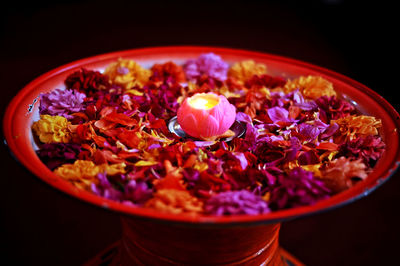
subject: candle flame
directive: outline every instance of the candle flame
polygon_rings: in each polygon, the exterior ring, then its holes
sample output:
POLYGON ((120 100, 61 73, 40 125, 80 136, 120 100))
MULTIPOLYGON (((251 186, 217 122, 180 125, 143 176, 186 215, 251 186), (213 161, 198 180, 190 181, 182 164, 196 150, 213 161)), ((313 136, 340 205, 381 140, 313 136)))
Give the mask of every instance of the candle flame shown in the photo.
POLYGON ((193 107, 197 109, 206 109, 204 110, 210 109, 217 105, 219 101, 219 100, 213 97, 196 97, 191 99, 190 104, 193 107))

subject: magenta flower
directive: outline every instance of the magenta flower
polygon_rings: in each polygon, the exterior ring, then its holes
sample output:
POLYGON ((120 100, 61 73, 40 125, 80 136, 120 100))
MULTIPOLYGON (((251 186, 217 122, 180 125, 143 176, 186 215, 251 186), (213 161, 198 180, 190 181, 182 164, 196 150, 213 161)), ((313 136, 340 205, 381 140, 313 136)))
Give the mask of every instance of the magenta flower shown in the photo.
POLYGON ((83 102, 87 95, 74 90, 70 90, 66 89, 66 90, 57 89, 48 93, 40 94, 40 105, 39 110, 40 114, 56 115, 63 116, 68 119, 73 118, 72 113, 81 112, 84 108, 83 102))
POLYGON ((124 194, 120 191, 114 188, 108 179, 106 173, 99 173, 97 176, 99 182, 98 184, 92 183, 91 186, 92 192, 95 194, 111 200, 122 201, 124 197, 124 194))
POLYGON ((266 213, 270 212, 267 202, 260 197, 246 190, 241 190, 239 191, 232 191, 222 192, 210 198, 205 204, 204 208, 207 213, 218 215, 224 215, 231 214, 235 215, 242 214, 249 214, 254 215, 266 213))
POLYGON ((222 95, 217 95, 213 93, 199 93, 185 100, 179 109, 177 115, 178 123, 187 134, 193 137, 201 139, 206 139, 212 137, 221 135, 227 131, 231 127, 235 120, 236 114, 236 108, 222 95))
POLYGON ((53 170, 62 165, 68 163, 72 163, 77 160, 79 155, 82 150, 80 144, 68 143, 49 143, 47 144, 43 144, 40 150, 37 151, 39 158, 45 163, 47 167, 53 170))
POLYGON ((268 115, 273 122, 273 123, 284 122, 292 122, 296 121, 290 118, 289 117, 289 111, 282 107, 277 106, 275 107, 269 108, 267 111, 268 115))
POLYGON ((200 77, 204 75, 217 80, 221 81, 225 81, 227 78, 227 73, 229 65, 221 59, 221 57, 212 53, 209 53, 200 55, 197 59, 187 61, 184 65, 184 71, 188 80, 195 80, 200 77))
POLYGON ((315 178, 312 172, 307 171, 299 167, 292 170, 288 175, 280 175, 278 178, 277 183, 270 192, 270 197, 269 204, 272 209, 281 209, 314 204, 319 200, 324 199, 329 197, 331 191, 324 185, 323 181, 315 178))
POLYGON ((139 203, 140 204, 145 202, 152 197, 153 190, 152 192, 152 190, 145 182, 141 181, 132 180, 128 182, 128 183, 125 187, 125 198, 135 203, 139 203))
POLYGON ((334 120, 348 116, 355 113, 355 108, 348 102, 344 100, 340 99, 335 96, 327 97, 329 96, 323 96, 315 100, 316 103, 320 109, 320 112, 327 116, 327 118, 330 122, 330 120, 334 120))
POLYGON ((357 159, 361 158, 366 165, 373 168, 377 161, 382 155, 385 150, 385 144, 379 136, 374 136, 370 135, 364 138, 360 137, 353 140, 350 140, 342 144, 339 148, 339 152, 340 156, 344 156, 353 159, 357 159))

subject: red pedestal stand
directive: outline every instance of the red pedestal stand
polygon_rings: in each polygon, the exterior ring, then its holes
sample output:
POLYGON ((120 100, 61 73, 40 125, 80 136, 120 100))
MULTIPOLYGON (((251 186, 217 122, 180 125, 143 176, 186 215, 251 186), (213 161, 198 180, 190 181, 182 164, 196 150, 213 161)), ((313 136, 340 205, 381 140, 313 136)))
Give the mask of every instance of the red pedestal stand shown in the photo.
POLYGON ((304 265, 287 252, 280 248, 278 242, 280 224, 270 224, 254 226, 232 226, 226 227, 211 225, 197 225, 170 223, 163 223, 146 220, 130 218, 121 218, 123 233, 122 239, 115 243, 86 263, 86 265, 304 265))

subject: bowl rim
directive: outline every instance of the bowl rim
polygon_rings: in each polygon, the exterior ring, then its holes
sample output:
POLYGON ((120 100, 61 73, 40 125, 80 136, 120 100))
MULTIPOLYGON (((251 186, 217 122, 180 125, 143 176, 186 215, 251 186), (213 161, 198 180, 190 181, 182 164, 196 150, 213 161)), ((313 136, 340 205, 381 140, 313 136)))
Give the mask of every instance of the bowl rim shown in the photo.
POLYGON ((212 46, 157 46, 125 50, 102 54, 80 59, 53 69, 41 75, 26 85, 12 100, 6 110, 3 120, 3 129, 6 142, 11 152, 18 161, 40 179, 57 190, 87 203, 112 211, 125 216, 142 218, 162 222, 169 222, 189 224, 217 225, 254 224, 276 223, 333 209, 345 205, 368 195, 390 178, 400 164, 400 155, 399 142, 400 116, 392 105, 376 92, 364 85, 346 76, 320 66, 291 58, 263 52, 212 46), (276 211, 267 214, 253 215, 209 216, 177 215, 160 212, 150 209, 139 207, 133 207, 95 195, 90 192, 77 189, 73 185, 57 176, 42 163, 38 165, 32 163, 37 162, 37 158, 24 152, 24 148, 33 147, 17 138, 18 123, 14 123, 17 109, 22 108, 20 103, 26 95, 33 91, 35 87, 60 73, 99 61, 133 56, 177 53, 194 53, 199 54, 209 52, 213 52, 217 54, 231 54, 255 59, 260 58, 280 62, 311 70, 343 82, 365 94, 386 111, 384 116, 392 121, 394 126, 390 139, 396 143, 389 146, 390 155, 384 169, 380 169, 381 174, 373 174, 379 172, 375 168, 365 181, 360 182, 351 188, 324 200, 319 201, 313 205, 298 207, 276 211))

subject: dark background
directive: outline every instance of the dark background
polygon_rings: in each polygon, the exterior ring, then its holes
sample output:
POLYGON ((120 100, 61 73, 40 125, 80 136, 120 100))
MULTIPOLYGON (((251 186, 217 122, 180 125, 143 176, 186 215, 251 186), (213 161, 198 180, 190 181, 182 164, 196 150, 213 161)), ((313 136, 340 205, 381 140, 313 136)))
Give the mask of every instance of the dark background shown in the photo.
MULTIPOLYGON (((82 58, 112 51, 141 47, 169 45, 210 45, 255 50, 287 56, 322 66, 341 73, 361 82, 379 93, 397 108, 398 71, 398 44, 395 40, 398 34, 398 25, 394 6, 381 1, 344 1, 336 0, 314 1, 200 1, 127 2, 115 1, 62 1, 54 2, 36 1, 28 4, 21 2, 2 4, 0 31, 0 65, 1 111, 2 117, 8 103, 24 85, 41 74, 63 64, 82 58)), ((117 215, 78 201, 56 191, 37 179, 14 160, 3 145, 1 152, 0 198, 1 202, 1 241, 3 245, 0 260, 9 264, 48 265, 80 265, 120 237, 119 219, 117 215)), ((399 202, 400 174, 396 173, 387 183, 367 197, 344 207, 324 213, 283 223, 281 233, 281 245, 308 265, 397 265, 398 240, 400 236, 399 202)))

